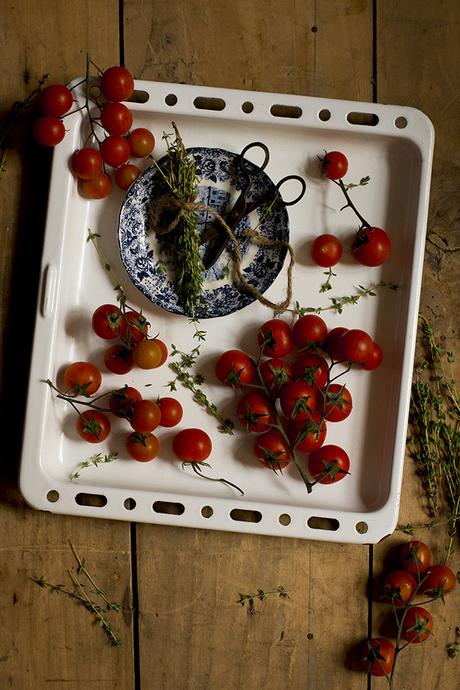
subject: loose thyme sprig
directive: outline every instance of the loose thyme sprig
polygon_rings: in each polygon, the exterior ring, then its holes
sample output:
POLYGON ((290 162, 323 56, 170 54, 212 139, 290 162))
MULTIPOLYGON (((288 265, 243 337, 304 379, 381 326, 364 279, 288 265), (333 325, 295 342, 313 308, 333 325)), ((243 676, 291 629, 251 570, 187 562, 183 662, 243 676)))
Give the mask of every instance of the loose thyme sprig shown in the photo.
POLYGON ((193 400, 206 409, 207 413, 216 418, 219 423, 218 430, 222 433, 233 434, 234 424, 229 418, 223 418, 220 414, 216 405, 209 400, 201 387, 204 382, 204 377, 200 374, 193 374, 189 372, 196 362, 200 351, 200 344, 187 353, 178 350, 174 344, 172 344, 171 357, 179 357, 178 361, 168 363, 170 368, 177 376, 167 384, 172 392, 177 390, 177 382, 179 382, 193 393, 193 400))
POLYGON ((237 602, 243 606, 248 603, 248 613, 252 616, 255 612, 255 600, 258 599, 261 601, 265 600, 266 597, 272 595, 277 595, 282 598, 290 598, 285 588, 281 585, 272 591, 265 591, 262 589, 257 589, 257 593, 253 594, 247 594, 239 593, 239 598, 237 602))
POLYGON ((76 469, 71 475, 70 479, 74 481, 80 478, 81 472, 82 470, 93 466, 97 467, 102 464, 110 463, 118 457, 118 452, 111 452, 107 455, 108 454, 97 453, 91 456, 86 460, 80 463, 76 469))
POLYGON ((370 296, 372 297, 376 296, 378 290, 382 288, 387 288, 395 291, 399 289, 399 285, 382 281, 371 285, 367 287, 358 284, 358 290, 356 294, 347 296, 329 298, 331 303, 329 306, 319 307, 301 307, 299 303, 296 300, 293 312, 301 317, 307 313, 316 313, 318 314, 327 311, 332 311, 341 314, 345 305, 355 305, 361 298, 370 296))

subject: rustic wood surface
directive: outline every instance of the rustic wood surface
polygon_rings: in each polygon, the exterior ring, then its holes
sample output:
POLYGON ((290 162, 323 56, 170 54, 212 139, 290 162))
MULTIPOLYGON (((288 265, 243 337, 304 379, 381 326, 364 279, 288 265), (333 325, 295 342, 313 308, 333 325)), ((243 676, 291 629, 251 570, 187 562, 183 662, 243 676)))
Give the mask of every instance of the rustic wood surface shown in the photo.
MULTIPOLYGON (((0 466, 0 560, 2 625, 0 629, 0 689, 119 688, 123 690, 251 690, 268 689, 366 690, 369 679, 353 669, 353 646, 367 635, 369 610, 376 634, 382 619, 381 604, 367 602, 366 592, 369 564, 377 576, 389 550, 406 539, 399 531, 374 548, 67 517, 34 511, 24 505, 17 489, 17 474, 39 268, 38 257, 43 239, 50 157, 31 142, 29 121, 17 129, 0 184, 2 376, 2 417, 7 448, 0 466), (100 585, 124 605, 122 615, 110 617, 124 644, 115 648, 107 643, 100 628, 88 623, 88 612, 75 601, 39 588, 30 578, 44 574, 51 582, 68 582, 68 569, 76 567, 70 540, 100 585), (239 592, 273 588, 283 583, 291 598, 255 603, 258 613, 251 617, 236 602, 239 592)), ((103 68, 123 60, 137 78, 410 105, 425 111, 436 129, 436 148, 422 300, 449 348, 458 354, 459 292, 458 288, 460 117, 460 11, 457 0, 377 0, 265 0, 204 0, 143 2, 139 0, 20 1, 3 3, 0 21, 4 60, 0 81, 0 114, 31 91, 45 72, 63 83, 83 73, 86 52, 103 68)), ((412 690, 422 675, 425 689, 459 690, 459 659, 448 659, 445 646, 454 640, 460 614, 457 591, 445 603, 435 604, 436 637, 404 653, 399 663, 397 689, 412 690)), ((422 493, 410 459, 405 466, 400 522, 423 523, 422 493)), ((446 535, 441 530, 419 531, 441 559, 446 535)), ((387 687, 383 678, 371 682, 374 689, 387 687)))

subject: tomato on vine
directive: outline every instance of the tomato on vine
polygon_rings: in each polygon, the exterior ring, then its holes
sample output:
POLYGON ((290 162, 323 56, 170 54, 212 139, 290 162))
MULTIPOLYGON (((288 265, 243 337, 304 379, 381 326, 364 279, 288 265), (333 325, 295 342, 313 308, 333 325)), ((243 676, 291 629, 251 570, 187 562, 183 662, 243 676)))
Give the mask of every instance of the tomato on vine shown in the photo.
POLYGON ((307 382, 307 383, 320 389, 324 388, 327 384, 329 376, 329 369, 326 361, 320 356, 311 352, 301 352, 294 360, 292 364, 292 375, 294 379, 301 379, 307 382))
POLYGON ((387 261, 391 254, 391 242, 389 236, 382 228, 366 226, 359 230, 352 246, 352 254, 359 263, 369 267, 375 267, 381 265, 387 261))
POLYGON ((352 329, 345 332, 340 338, 339 346, 341 354, 344 360, 354 363, 361 363, 365 362, 372 352, 374 343, 371 337, 366 332, 361 329, 352 329))
POLYGON ((87 410, 78 415, 76 426, 78 434, 86 441, 92 443, 99 443, 105 440, 110 432, 111 426, 108 417, 102 412, 98 410, 87 410))
POLYGON ((292 458, 291 452, 288 444, 279 430, 273 428, 257 436, 254 445, 254 453, 264 464, 275 472, 287 466, 292 458))
POLYGON ((307 348, 313 344, 320 344, 324 342, 327 336, 328 331, 327 326, 323 319, 319 316, 314 314, 308 314, 298 318, 294 325, 292 330, 294 342, 299 349, 307 348))
POLYGON ((431 548, 426 544, 418 540, 412 540, 407 542, 401 547, 400 558, 403 569, 413 574, 421 574, 426 572, 431 562, 431 548))
POLYGON ((103 304, 94 311, 92 317, 92 328, 96 335, 103 339, 110 340, 116 338, 120 333, 120 326, 122 318, 122 311, 118 306, 111 304, 103 304))
POLYGON ((456 578, 454 573, 448 566, 440 564, 435 564, 428 567, 428 568, 424 575, 424 579, 421 588, 421 592, 432 597, 442 597, 453 590, 456 586, 456 578))
POLYGON ((102 381, 102 374, 98 367, 91 363, 86 361, 78 361, 71 364, 65 369, 63 377, 64 386, 67 392, 76 396, 79 395, 88 397, 95 393, 100 388, 102 381))
POLYGON ((110 176, 101 170, 95 176, 90 179, 82 179, 80 182, 80 191, 83 196, 92 199, 101 199, 107 197, 110 193, 112 189, 112 182, 110 176))
POLYGON ((401 636, 406 641, 417 644, 422 642, 430 636, 433 626, 433 620, 431 614, 424 607, 418 606, 413 606, 408 609, 403 622, 401 636))
POLYGON ((109 401, 109 406, 113 414, 118 417, 127 419, 129 420, 132 416, 134 412, 134 404, 142 399, 142 394, 135 388, 127 385, 122 388, 114 391, 110 394, 109 401))
POLYGON ((90 180, 95 178, 98 173, 102 171, 103 161, 101 154, 97 149, 90 147, 84 147, 73 153, 71 161, 71 168, 75 176, 82 180, 90 180))
POLYGON ((340 422, 347 418, 351 413, 353 405, 351 394, 345 385, 334 384, 330 384, 325 392, 324 407, 324 418, 329 422, 340 422))
POLYGON ((142 313, 134 310, 131 310, 126 312, 121 321, 120 328, 120 335, 130 346, 139 342, 147 337, 150 324, 142 313))
POLYGON ((293 372, 289 363, 280 358, 271 358, 262 362, 259 367, 260 376, 268 393, 271 398, 275 398, 279 396, 281 388, 287 383, 293 379, 293 372))
POLYGON ((348 159, 341 151, 326 151, 324 157, 320 158, 321 166, 321 174, 332 180, 337 180, 344 177, 348 170, 348 159))
POLYGON ((316 450, 309 456, 307 466, 310 474, 314 480, 322 484, 331 484, 339 481, 349 474, 350 462, 348 455, 341 447, 330 444, 322 447, 316 450))
POLYGON ((161 416, 161 410, 158 404, 152 400, 142 399, 135 402, 133 406, 133 411, 129 419, 130 424, 134 431, 142 433, 147 433, 151 432, 160 424, 161 416))
POLYGON ((71 109, 73 102, 73 98, 72 93, 66 85, 57 83, 46 86, 40 93, 38 103, 40 110, 45 114, 59 118, 65 114, 71 109))
POLYGON ((141 171, 137 166, 131 163, 125 163, 115 170, 115 180, 119 188, 125 191, 127 191, 131 185, 137 178, 140 175, 141 171))
POLYGON ((407 604, 416 590, 417 582, 413 575, 409 572, 405 570, 394 570, 387 574, 384 580, 383 587, 384 596, 393 601, 393 602, 396 607, 401 607, 407 604))
POLYGON ((151 131, 145 128, 137 128, 132 130, 127 138, 131 153, 131 156, 135 158, 143 158, 149 155, 153 151, 155 144, 155 138, 151 131))
POLYGON ((327 427, 325 422, 321 423, 307 420, 303 422, 288 421, 287 429, 288 437, 293 448, 297 451, 305 453, 310 453, 323 446, 327 433, 327 427))
POLYGON ((293 348, 294 344, 292 331, 288 323, 281 319, 271 319, 263 324, 259 329, 258 338, 259 345, 262 346, 262 353, 269 357, 281 358, 287 356, 293 348))
POLYGON ((177 459, 184 462, 197 463, 204 462, 210 456, 212 449, 212 441, 208 434, 204 431, 198 428, 187 428, 177 433, 173 440, 172 448, 173 452, 177 459))
POLYGON ((238 402, 236 410, 239 421, 247 430, 260 433, 269 429, 275 422, 275 414, 273 404, 264 393, 257 391, 253 391, 243 396, 238 402))
POLYGON ((255 367, 250 357, 244 352, 240 350, 235 349, 224 352, 220 355, 215 365, 215 371, 217 379, 226 386, 239 389, 243 386, 252 382, 255 377, 255 367))
POLYGON ((395 657, 395 647, 392 641, 385 638, 374 638, 364 642, 361 647, 361 662, 363 671, 373 676, 388 676, 391 674, 395 657))
POLYGON ((311 413, 315 410, 317 402, 317 396, 314 388, 304 381, 293 381, 286 384, 280 389, 280 403, 281 409, 286 418, 291 420, 302 421, 311 419, 311 413))
POLYGON ((100 147, 100 151, 104 162, 108 165, 116 168, 124 164, 128 161, 130 154, 129 145, 124 137, 117 135, 110 135, 101 142, 100 147))
POLYGON ((101 86, 104 96, 110 101, 125 101, 130 98, 134 90, 134 80, 132 74, 127 68, 120 66, 112 66, 104 71, 101 78, 101 86))
POLYGON ((131 458, 140 462, 147 462, 152 460, 157 456, 160 449, 160 445, 157 437, 150 433, 133 432, 128 437, 126 441, 126 449, 131 458))
POLYGON ((43 115, 34 122, 32 132, 35 139, 40 145, 53 147, 60 143, 64 139, 65 133, 65 128, 63 122, 57 117, 49 115, 43 115))
POLYGON ((133 359, 135 364, 142 369, 151 369, 158 368, 164 361, 163 356, 163 352, 161 347, 156 339, 143 339, 136 343, 133 352, 133 359))
POLYGON ((119 102, 107 102, 102 108, 100 114, 100 121, 105 130, 111 135, 122 135, 127 133, 131 127, 133 120, 132 114, 128 107, 119 102))
POLYGON ((123 345, 115 344, 106 350, 104 357, 104 362, 107 369, 113 373, 120 375, 123 375, 131 371, 134 365, 132 351, 123 345))

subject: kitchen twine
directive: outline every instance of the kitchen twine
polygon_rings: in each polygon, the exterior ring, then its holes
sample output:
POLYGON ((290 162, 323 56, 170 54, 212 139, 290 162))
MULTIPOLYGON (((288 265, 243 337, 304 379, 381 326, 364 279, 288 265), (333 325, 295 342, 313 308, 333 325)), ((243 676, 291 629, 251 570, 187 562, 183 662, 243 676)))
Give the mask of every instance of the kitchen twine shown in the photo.
POLYGON ((168 200, 170 206, 179 210, 172 221, 164 228, 154 228, 158 235, 167 234, 176 228, 184 214, 188 212, 205 211, 210 212, 224 229, 232 242, 235 255, 235 268, 238 279, 244 289, 256 298, 259 302, 278 313, 282 313, 289 307, 292 297, 292 273, 295 259, 293 249, 289 243, 281 240, 272 240, 265 237, 255 230, 249 229, 244 232, 246 236, 256 241, 259 245, 276 248, 285 248, 289 252, 290 258, 287 274, 287 281, 286 296, 284 300, 278 303, 273 302, 264 297, 262 293, 247 281, 241 268, 242 256, 237 238, 223 217, 214 209, 204 204, 195 201, 195 196, 187 200, 180 200, 176 196, 168 200))

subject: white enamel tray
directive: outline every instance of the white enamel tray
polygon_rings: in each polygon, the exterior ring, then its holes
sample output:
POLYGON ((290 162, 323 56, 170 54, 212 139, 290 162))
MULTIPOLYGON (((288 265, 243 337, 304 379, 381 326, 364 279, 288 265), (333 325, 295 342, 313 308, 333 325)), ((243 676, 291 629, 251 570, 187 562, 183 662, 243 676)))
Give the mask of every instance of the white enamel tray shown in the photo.
MULTIPOLYGON (((333 486, 317 485, 309 496, 295 468, 286 470, 281 478, 259 465, 252 454, 253 436, 236 425, 233 437, 219 433, 216 421, 192 400, 190 391, 179 386, 177 393, 186 413, 178 429, 157 429, 161 447, 160 456, 149 464, 128 460, 123 442, 129 430, 122 419, 104 444, 86 444, 75 435, 75 415, 68 404, 56 399, 43 380, 57 381, 65 366, 75 360, 89 360, 103 367, 104 342, 91 332, 91 314, 99 304, 116 301, 112 285, 92 244, 87 242, 88 228, 100 235, 100 244, 124 286, 130 304, 142 309, 161 339, 187 352, 197 345, 187 318, 154 305, 128 278, 118 252, 117 225, 124 193, 116 191, 107 199, 89 202, 80 196, 68 163, 73 150, 82 146, 86 124, 82 111, 66 118, 67 135, 54 154, 21 464, 20 487, 27 502, 35 508, 64 514, 342 542, 375 543, 394 530, 398 516, 424 248, 434 136, 432 125, 425 115, 413 108, 174 84, 137 81, 136 87, 145 102, 130 102, 135 126, 148 126, 157 138, 156 159, 166 154, 162 133, 172 131, 171 122, 176 122, 186 146, 219 148, 237 153, 254 140, 265 142, 272 156, 265 172, 275 182, 289 173, 306 177, 307 193, 298 205, 288 208, 290 239, 297 258, 293 279, 294 298, 303 306, 330 306, 332 298, 356 293, 359 287, 383 282, 399 284, 398 292, 384 288, 337 313, 332 310, 321 313, 329 327, 363 328, 384 348, 384 364, 374 372, 351 371, 343 378, 355 401, 351 416, 342 423, 328 425, 327 441, 344 447, 351 459, 351 475, 333 486), (351 192, 358 209, 375 225, 386 228, 392 239, 393 257, 381 268, 366 268, 347 256, 334 268, 333 290, 319 294, 324 270, 311 264, 308 245, 316 235, 330 231, 347 241, 358 227, 351 209, 340 210, 344 201, 337 186, 319 177, 317 156, 325 150, 342 149, 351 165, 345 181, 356 182, 369 174, 371 183, 351 192), (176 430, 188 427, 202 427, 213 439, 210 476, 224 477, 244 489, 244 497, 221 483, 203 481, 172 458, 171 443, 176 430), (95 452, 119 452, 115 462, 84 470, 76 483, 69 478, 76 466, 95 452)), ((229 315, 202 320, 200 326, 207 334, 196 369, 205 376, 205 392, 227 417, 235 414, 236 399, 232 391, 216 383, 213 362, 225 349, 240 348, 256 355, 256 329, 273 313, 256 301, 229 315)), ((175 377, 167 364, 151 372, 134 370, 122 378, 105 371, 101 391, 133 384, 148 398, 168 394, 167 383, 175 377)), ((265 294, 274 301, 284 298, 286 283, 286 264, 265 294)))

